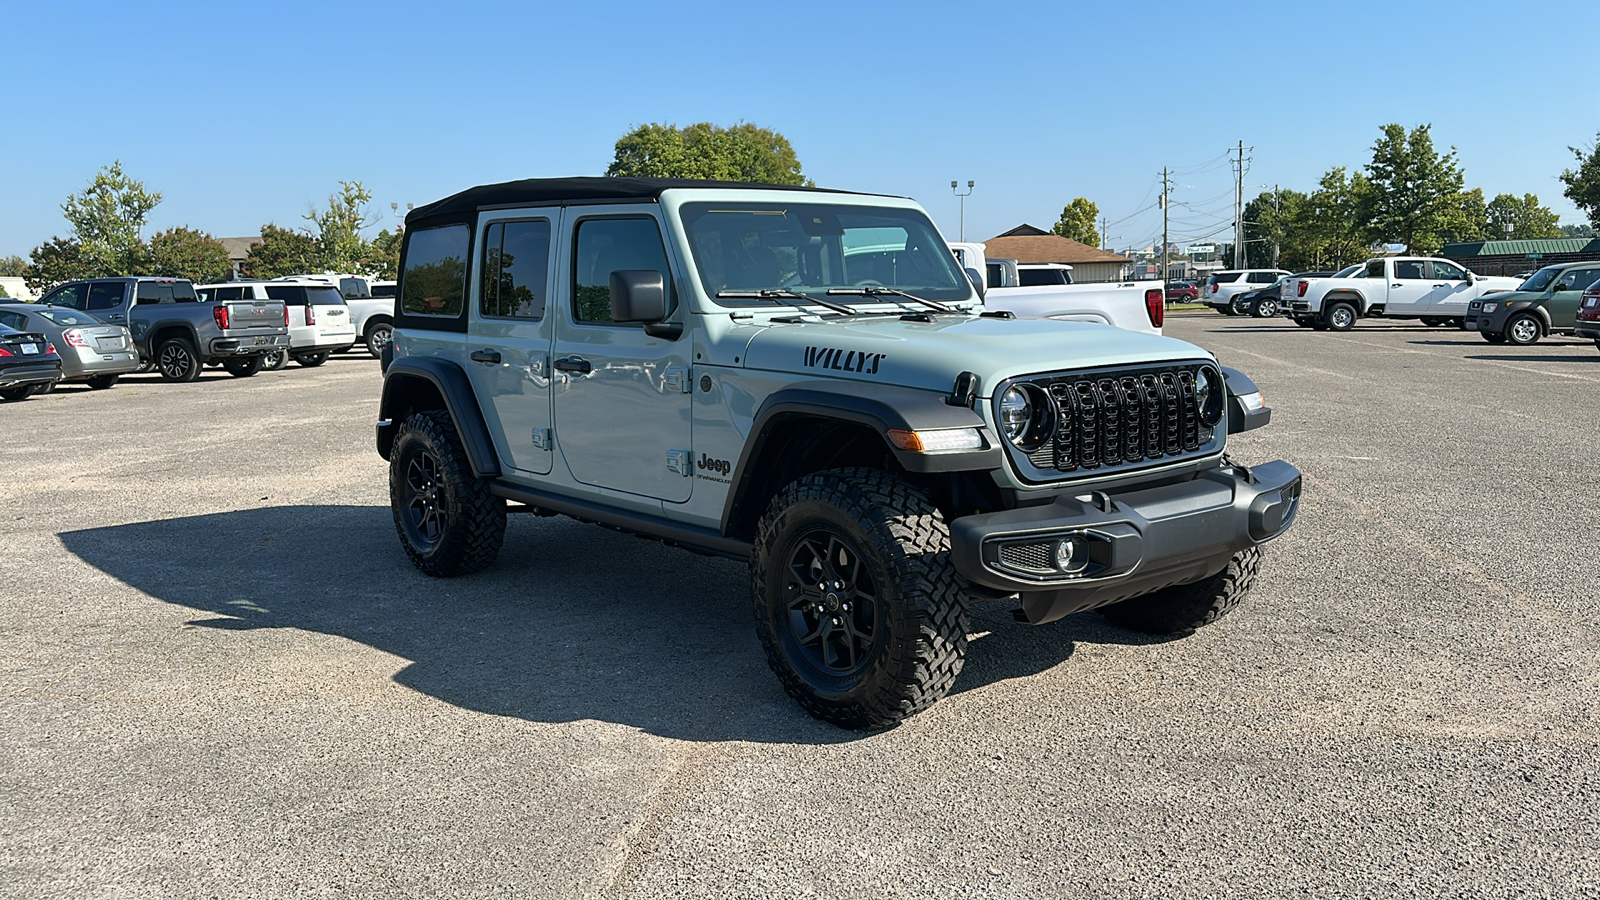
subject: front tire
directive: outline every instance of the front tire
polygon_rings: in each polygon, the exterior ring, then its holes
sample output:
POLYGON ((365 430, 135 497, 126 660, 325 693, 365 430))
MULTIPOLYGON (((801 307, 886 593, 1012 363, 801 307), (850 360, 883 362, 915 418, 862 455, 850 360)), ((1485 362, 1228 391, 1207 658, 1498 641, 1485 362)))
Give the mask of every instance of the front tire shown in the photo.
POLYGON ((1277 302, 1269 298, 1264 298, 1257 301, 1254 308, 1253 315, 1258 318, 1272 318, 1277 316, 1279 311, 1277 302))
POLYGON ((190 383, 198 378, 203 367, 192 342, 185 338, 172 338, 163 342, 157 350, 156 367, 164 381, 175 383, 190 383))
POLYGON ((1504 330, 1504 339, 1515 346, 1530 346, 1537 343, 1542 336, 1543 330, 1543 325, 1541 320, 1533 314, 1523 313, 1512 317, 1507 323, 1504 330))
POLYGON ((1239 605, 1250 590, 1259 569, 1261 550, 1253 547, 1234 555, 1222 571, 1198 582, 1164 588, 1099 610, 1113 624, 1147 634, 1169 634, 1189 632, 1219 620, 1239 605))
POLYGON ((1325 322, 1329 330, 1340 332, 1350 331, 1354 326, 1357 316, 1355 308, 1347 303, 1340 302, 1330 306, 1325 314, 1325 322))
POLYGON ((870 469, 840 469, 811 474, 781 489, 759 524, 750 566, 755 625, 769 663, 788 694, 811 715, 842 727, 858 729, 889 727, 925 709, 947 694, 963 666, 967 632, 965 594, 950 559, 948 526, 925 492, 892 473, 870 469))
POLYGON ((390 454, 390 486, 392 515, 404 550, 417 569, 430 576, 445 577, 467 574, 483 569, 494 561, 503 543, 506 525, 505 501, 489 492, 487 479, 474 477, 455 427, 447 412, 432 410, 414 413, 402 422, 390 454))
POLYGON ((301 354, 294 356, 295 361, 300 365, 305 367, 312 368, 323 365, 329 358, 332 352, 328 351, 318 351, 316 352, 301 354))
POLYGON ((111 388, 118 382, 121 374, 112 374, 91 377, 86 381, 91 390, 105 390, 111 388))
POLYGON ((263 367, 264 361, 264 355, 256 355, 245 358, 237 358, 224 361, 223 367, 230 375, 240 378, 244 378, 253 376, 260 372, 263 367))

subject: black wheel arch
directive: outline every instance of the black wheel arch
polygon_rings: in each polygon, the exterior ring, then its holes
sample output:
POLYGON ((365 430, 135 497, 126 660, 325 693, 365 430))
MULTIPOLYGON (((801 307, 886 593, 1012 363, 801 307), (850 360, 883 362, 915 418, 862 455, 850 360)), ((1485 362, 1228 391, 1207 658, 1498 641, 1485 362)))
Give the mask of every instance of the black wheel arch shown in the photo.
POLYGON ((415 412, 440 408, 448 413, 460 437, 474 475, 481 478, 497 477, 502 473, 485 419, 475 397, 467 374, 453 362, 429 357, 404 357, 393 361, 385 373, 376 437, 378 453, 388 460, 401 421, 415 412))
POLYGON ((790 482, 817 471, 850 467, 891 468, 927 486, 940 506, 950 510, 999 504, 998 488, 988 473, 1005 465, 1003 453, 994 434, 973 408, 947 403, 944 395, 900 386, 818 381, 793 384, 770 394, 758 412, 731 478, 733 487, 725 503, 721 525, 724 536, 750 538, 770 498, 790 482), (922 431, 961 427, 979 428, 987 445, 986 449, 933 455, 901 450, 888 442, 887 430, 922 431))

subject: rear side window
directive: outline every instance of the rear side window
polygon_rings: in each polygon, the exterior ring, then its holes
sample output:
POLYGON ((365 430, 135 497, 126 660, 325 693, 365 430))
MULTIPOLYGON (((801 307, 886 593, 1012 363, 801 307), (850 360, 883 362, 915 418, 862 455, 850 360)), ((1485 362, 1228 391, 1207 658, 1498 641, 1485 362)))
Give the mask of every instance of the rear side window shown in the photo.
POLYGON ((345 305, 345 298, 338 290, 330 285, 326 287, 308 287, 304 288, 306 304, 314 306, 340 306, 345 305))
POLYGON ((468 256, 470 249, 470 231, 464 224, 412 231, 407 237, 403 270, 400 281, 401 309, 406 315, 457 317, 463 315, 468 256))
POLYGON ((119 308, 122 304, 125 294, 125 289, 123 283, 99 283, 88 286, 87 304, 73 304, 89 311, 113 309, 119 308))
POLYGON ((397 294, 395 283, 385 285, 371 285, 371 296, 375 298, 394 298, 397 294))
POLYGON ((1247 283, 1262 284, 1270 284, 1276 281, 1278 277, 1277 273, 1269 272, 1252 272, 1248 274, 1247 283))
POLYGON ((266 289, 269 299, 281 301, 290 306, 305 306, 307 302, 307 290, 304 286, 292 285, 269 285, 266 289))
POLYGON ((1211 283, 1218 284, 1226 284, 1236 282, 1240 277, 1242 273, 1234 272, 1226 272, 1222 273, 1217 273, 1211 276, 1211 283))
POLYGON ((1021 286, 1048 286, 1061 285, 1067 283, 1064 277, 1065 270, 1051 269, 1019 269, 1019 277, 1021 286))
POLYGON ((539 320, 544 314, 548 281, 551 227, 547 219, 492 224, 486 234, 482 269, 483 279, 480 306, 481 315, 489 317, 506 317, 539 320))
POLYGON ((27 316, 18 313, 7 311, 0 311, 0 324, 21 331, 28 331, 27 316))
POLYGON ((175 300, 172 285, 167 283, 149 282, 139 282, 137 286, 136 297, 136 304, 171 302, 175 300))
POLYGON ((205 290, 201 293, 210 295, 202 299, 211 299, 219 302, 244 300, 244 287, 225 287, 205 290))

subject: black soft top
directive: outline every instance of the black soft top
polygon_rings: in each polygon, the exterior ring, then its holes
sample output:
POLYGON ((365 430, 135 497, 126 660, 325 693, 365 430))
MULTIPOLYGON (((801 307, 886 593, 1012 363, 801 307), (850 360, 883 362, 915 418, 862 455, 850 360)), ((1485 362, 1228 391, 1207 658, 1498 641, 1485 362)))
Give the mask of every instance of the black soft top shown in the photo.
POLYGON ((567 204, 583 202, 623 202, 631 200, 657 200, 664 191, 675 188, 789 191, 819 193, 851 193, 798 186, 672 178, 600 177, 528 179, 474 187, 410 211, 404 220, 408 229, 424 224, 440 224, 448 222, 471 222, 478 209, 541 204, 567 204))

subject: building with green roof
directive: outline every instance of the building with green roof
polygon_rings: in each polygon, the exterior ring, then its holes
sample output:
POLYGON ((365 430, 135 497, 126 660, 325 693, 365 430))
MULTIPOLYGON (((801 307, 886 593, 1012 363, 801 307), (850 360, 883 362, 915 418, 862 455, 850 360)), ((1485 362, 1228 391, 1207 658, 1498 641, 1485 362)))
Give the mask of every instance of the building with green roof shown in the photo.
POLYGON ((1511 275, 1559 263, 1600 260, 1600 238, 1561 238, 1557 239, 1495 240, 1457 243, 1444 246, 1439 255, 1460 263, 1476 273, 1486 275, 1511 275))

